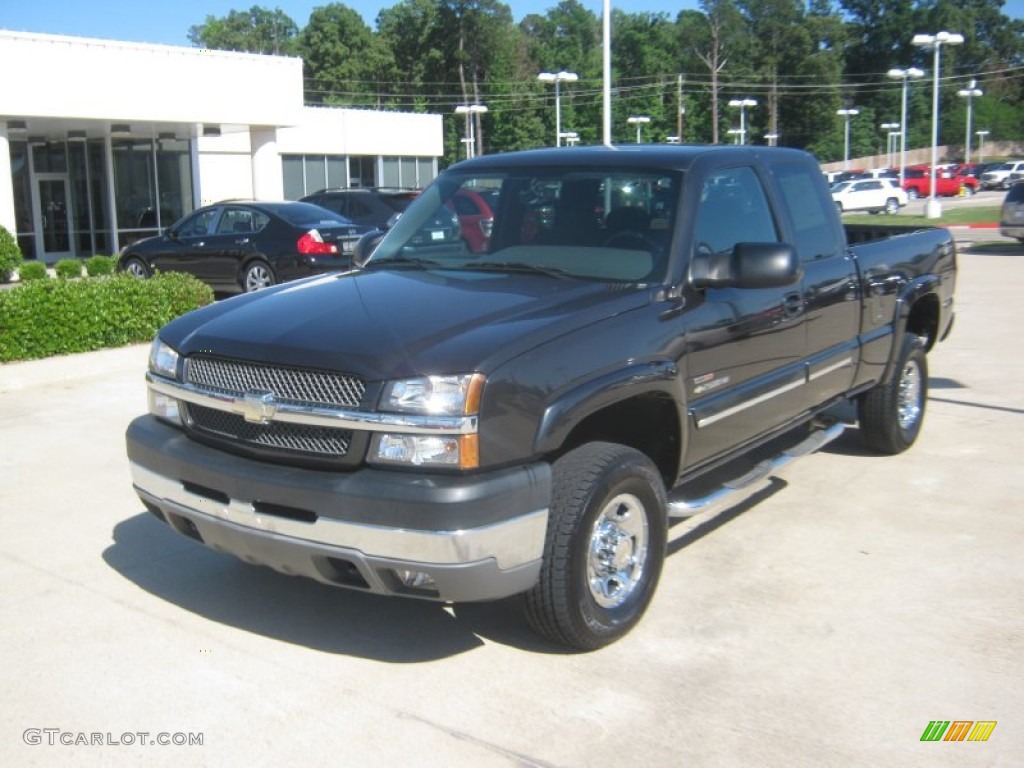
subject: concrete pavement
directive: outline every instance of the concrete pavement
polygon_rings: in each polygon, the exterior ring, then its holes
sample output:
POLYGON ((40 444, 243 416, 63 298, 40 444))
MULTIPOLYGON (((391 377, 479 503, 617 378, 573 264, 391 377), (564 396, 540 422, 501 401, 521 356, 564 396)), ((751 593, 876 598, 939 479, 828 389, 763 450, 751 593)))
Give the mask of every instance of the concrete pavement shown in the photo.
POLYGON ((1024 751, 1024 477, 1019 469, 1024 430, 1024 301, 1024 247, 1003 243, 962 255, 955 333, 930 356, 931 393, 924 432, 913 450, 896 458, 865 454, 853 429, 824 452, 806 459, 752 503, 673 528, 671 551, 656 599, 640 627, 621 642, 593 654, 569 654, 532 636, 510 602, 449 607, 345 592, 247 565, 173 534, 146 513, 131 490, 123 444, 124 426, 145 408, 145 346, 0 367, 0 585, 4 625, 0 645, 0 762, 7 765, 169 765, 558 766, 1018 766, 1024 751), (920 742, 933 720, 997 721, 988 742, 920 742))

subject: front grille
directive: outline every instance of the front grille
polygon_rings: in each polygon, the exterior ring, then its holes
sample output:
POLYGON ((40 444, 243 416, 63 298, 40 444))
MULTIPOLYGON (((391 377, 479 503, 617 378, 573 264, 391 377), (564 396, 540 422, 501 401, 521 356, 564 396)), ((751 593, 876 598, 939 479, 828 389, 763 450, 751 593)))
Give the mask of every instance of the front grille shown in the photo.
POLYGON ((240 415, 188 403, 185 408, 187 422, 195 432, 219 439, 226 439, 254 447, 323 458, 341 458, 347 454, 353 435, 350 430, 275 422, 260 424, 248 422, 240 415))
POLYGON ((278 401, 317 406, 358 407, 365 391, 365 384, 360 378, 332 372, 243 362, 211 357, 195 356, 188 359, 185 376, 188 382, 209 389, 239 397, 250 391, 270 391, 278 401))

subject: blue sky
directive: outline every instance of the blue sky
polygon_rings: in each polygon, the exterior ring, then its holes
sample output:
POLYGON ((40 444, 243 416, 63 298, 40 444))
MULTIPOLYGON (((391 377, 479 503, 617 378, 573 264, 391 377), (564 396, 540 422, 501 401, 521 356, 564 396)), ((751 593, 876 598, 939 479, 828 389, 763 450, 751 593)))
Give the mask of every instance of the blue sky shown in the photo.
MULTIPOLYGON (((120 0, 0 0, 0 29, 105 38, 137 42, 188 45, 187 32, 192 25, 201 24, 208 15, 224 17, 232 10, 246 10, 254 5, 270 9, 280 8, 301 27, 306 24, 313 8, 329 4, 330 0, 303 1, 283 0, 165 0, 124 2, 120 0)), ((697 0, 612 0, 612 6, 632 11, 667 12, 674 16, 680 9, 697 7, 697 0)), ((379 10, 398 4, 398 0, 340 0, 358 12, 372 28, 379 10)), ((517 21, 531 13, 542 13, 558 4, 558 0, 505 0, 517 21)), ((603 7, 603 0, 581 0, 582 5, 599 14, 603 7)))
MULTIPOLYGON (((105 38, 137 42, 188 45, 187 32, 192 25, 201 24, 209 14, 220 18, 232 10, 244 10, 256 5, 271 9, 280 8, 301 27, 305 25, 313 8, 328 4, 329 0, 310 1, 272 0, 137 0, 130 2, 119 0, 0 0, 0 29, 105 38)), ((665 12, 673 16, 681 9, 698 7, 696 0, 613 0, 612 6, 632 11, 665 12)), ((507 0, 516 21, 530 13, 542 13, 558 4, 558 0, 507 0)), ((396 4, 398 0, 352 0, 345 4, 361 13, 371 27, 379 10, 396 4)), ((1002 10, 1008 17, 1024 18, 1024 0, 1007 0, 1002 10)), ((582 0, 582 5, 599 14, 603 6, 603 0, 582 0)))

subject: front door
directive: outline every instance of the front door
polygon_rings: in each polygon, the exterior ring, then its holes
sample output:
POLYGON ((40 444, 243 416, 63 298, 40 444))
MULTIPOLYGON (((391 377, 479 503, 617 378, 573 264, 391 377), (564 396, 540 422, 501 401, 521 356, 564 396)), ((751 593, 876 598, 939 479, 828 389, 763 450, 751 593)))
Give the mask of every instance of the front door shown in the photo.
MULTIPOLYGON (((804 304, 798 280, 791 285, 772 288, 708 288, 692 296, 691 309, 683 316, 687 325, 686 344, 685 386, 693 430, 687 452, 687 464, 692 466, 711 459, 791 420, 804 407, 806 394, 800 390, 806 378, 803 362, 806 346, 804 304)), ((736 166, 709 172, 700 194, 691 247, 696 254, 728 254, 738 242, 780 242, 781 235, 762 183, 754 167, 736 166)))
POLYGON ((71 206, 68 191, 68 178, 66 174, 41 173, 36 174, 37 188, 36 204, 37 238, 37 252, 42 260, 49 262, 73 256, 73 247, 71 237, 71 206))

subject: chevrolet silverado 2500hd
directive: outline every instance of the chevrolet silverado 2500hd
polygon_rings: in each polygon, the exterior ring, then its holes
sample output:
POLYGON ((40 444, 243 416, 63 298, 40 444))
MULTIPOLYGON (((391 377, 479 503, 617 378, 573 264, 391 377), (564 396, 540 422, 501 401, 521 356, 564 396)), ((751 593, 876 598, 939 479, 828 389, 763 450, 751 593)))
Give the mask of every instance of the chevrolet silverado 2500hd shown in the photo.
POLYGON ((669 520, 697 512, 833 439, 845 425, 824 412, 849 400, 856 403, 860 431, 871 448, 889 454, 909 448, 921 429, 927 395, 927 352, 952 326, 956 253, 947 230, 843 229, 816 161, 805 153, 781 148, 624 146, 542 150, 479 157, 453 166, 423 192, 378 243, 361 242, 356 268, 218 302, 172 321, 153 340, 148 376, 149 412, 127 428, 127 448, 135 489, 147 508, 173 529, 212 548, 292 574, 363 591, 447 601, 491 600, 521 594, 527 620, 539 633, 568 646, 589 650, 614 641, 636 625, 654 594, 664 561, 669 520), (494 215, 483 251, 471 247, 457 234, 430 230, 435 212, 465 188, 487 199, 494 215), (727 465, 796 432, 803 441, 720 487, 693 492, 727 465))

